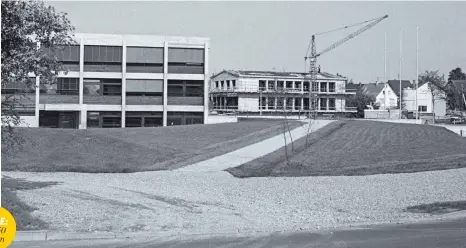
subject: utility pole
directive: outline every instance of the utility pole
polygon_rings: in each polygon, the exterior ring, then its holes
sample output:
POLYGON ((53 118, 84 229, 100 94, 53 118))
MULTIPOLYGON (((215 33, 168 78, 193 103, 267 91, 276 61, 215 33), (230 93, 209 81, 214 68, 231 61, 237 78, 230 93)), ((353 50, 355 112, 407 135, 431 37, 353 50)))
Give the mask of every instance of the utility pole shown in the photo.
POLYGON ((419 27, 416 27, 416 92, 415 103, 416 119, 417 121, 419 116, 418 111, 418 89, 419 71, 419 27))
POLYGON ((402 63, 403 55, 402 51, 403 49, 402 45, 403 30, 401 30, 400 33, 400 66, 399 70, 400 70, 399 86, 400 90, 399 95, 399 117, 400 121, 401 119, 402 113, 401 115, 402 105, 401 107, 402 103, 402 63))

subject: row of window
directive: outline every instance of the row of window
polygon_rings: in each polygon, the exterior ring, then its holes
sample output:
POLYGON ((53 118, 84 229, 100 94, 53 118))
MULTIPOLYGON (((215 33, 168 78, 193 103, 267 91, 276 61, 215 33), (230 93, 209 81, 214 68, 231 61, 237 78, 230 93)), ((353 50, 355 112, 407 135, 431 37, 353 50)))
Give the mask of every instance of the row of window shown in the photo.
MULTIPOLYGON (((287 106, 288 107, 293 105, 293 98, 288 98, 278 97, 274 98, 266 97, 262 97, 262 99, 259 99, 259 106, 269 106, 269 107, 277 105, 277 107, 287 106)), ((336 99, 334 98, 319 98, 321 108, 326 108, 327 106, 327 100, 328 102, 328 106, 330 109, 335 108, 336 99)), ((295 105, 301 105, 301 98, 296 98, 294 99, 295 107, 297 106, 295 105)), ((303 100, 303 105, 308 106, 309 104, 309 98, 302 98, 303 100)))
MULTIPOLYGON (((78 128, 79 122, 79 111, 67 111, 63 112, 59 111, 40 111, 39 116, 39 127, 58 128, 78 128)), ((122 126, 121 112, 111 111, 104 111, 100 112, 87 112, 87 128, 118 128, 122 126)), ((125 127, 156 127, 163 126, 163 121, 162 112, 126 112, 125 127)), ((168 125, 180 125, 203 124, 203 113, 177 112, 167 112, 167 121, 168 125)))
POLYGON ((235 88, 236 86, 236 80, 228 80, 224 81, 215 81, 215 87, 217 88, 221 87, 219 88, 224 88, 226 84, 227 89, 228 88, 232 87, 235 88))
MULTIPOLYGON (((122 86, 121 79, 84 79, 83 95, 122 95, 122 86)), ((126 96, 163 96, 163 80, 149 80, 127 79, 126 82, 126 96)), ((200 80, 167 80, 167 95, 184 97, 191 96, 204 96, 204 81, 200 80)), ((40 94, 74 95, 79 95, 79 78, 58 78, 55 83, 49 84, 40 84, 40 94)), ((19 84, 18 85, 9 87, 2 89, 2 94, 12 94, 26 91, 24 87, 19 84)), ((35 92, 34 88, 28 88, 27 91, 35 92)))
MULTIPOLYGON (((154 127, 163 126, 163 118, 161 112, 126 112, 125 127, 154 127)), ((121 128, 121 112, 87 112, 87 128, 121 128)), ((167 125, 180 125, 203 124, 204 120, 204 114, 195 112, 167 112, 167 125)))
MULTIPOLYGON (((310 83, 309 81, 303 81, 305 82, 298 81, 292 82, 294 81, 278 81, 268 80, 270 81, 263 80, 259 80, 259 89, 264 90, 269 90, 292 89, 301 89, 301 83, 303 83, 303 91, 308 91, 310 83)), ((335 87, 336 83, 334 82, 314 82, 312 85, 312 91, 315 92, 335 92, 335 87)))
MULTIPOLYGON (((113 72, 122 72, 123 50, 122 46, 94 46, 86 45, 84 48, 84 71, 113 72)), ((126 71, 137 73, 163 73, 164 48, 150 47, 127 47, 126 52, 126 71)), ((167 65, 168 73, 179 73, 200 74, 204 74, 204 64, 205 60, 204 53, 204 49, 192 48, 168 48, 168 63, 167 65)), ((79 57, 80 47, 77 45, 66 46, 53 48, 43 48, 45 52, 50 55, 55 56, 70 70, 74 71, 79 70, 79 57)))

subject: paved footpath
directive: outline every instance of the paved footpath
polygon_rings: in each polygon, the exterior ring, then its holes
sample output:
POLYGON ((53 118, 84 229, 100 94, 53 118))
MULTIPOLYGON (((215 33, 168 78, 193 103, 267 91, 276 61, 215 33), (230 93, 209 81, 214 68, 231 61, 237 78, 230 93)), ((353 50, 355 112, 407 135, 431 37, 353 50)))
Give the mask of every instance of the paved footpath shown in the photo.
MULTIPOLYGON (((285 146, 285 141, 282 133, 281 134, 265 140, 217 157, 212 158, 201 162, 177 169, 177 171, 194 171, 198 172, 215 171, 222 171, 232 167, 236 167, 277 150, 285 146)), ((302 126, 291 130, 291 136, 294 141, 305 136, 307 132, 309 125, 306 121, 302 126)), ((314 132, 335 120, 312 120, 311 123, 310 132, 314 132)), ((289 134, 287 131, 286 136, 287 143, 292 142, 289 134)))

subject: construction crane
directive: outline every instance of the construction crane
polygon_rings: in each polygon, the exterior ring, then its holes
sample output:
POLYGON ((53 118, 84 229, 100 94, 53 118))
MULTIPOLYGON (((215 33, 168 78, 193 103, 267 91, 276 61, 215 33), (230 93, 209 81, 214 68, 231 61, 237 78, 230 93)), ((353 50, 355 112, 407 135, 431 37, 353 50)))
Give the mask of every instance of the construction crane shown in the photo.
MULTIPOLYGON (((311 96, 312 86, 316 83, 318 71, 317 64, 317 58, 322 55, 330 51, 369 29, 388 17, 386 14, 385 16, 373 19, 355 24, 347 26, 320 33, 314 34, 311 39, 305 58, 305 64, 309 58, 310 60, 310 67, 311 83, 309 86, 309 98, 311 101, 311 96), (321 35, 341 30, 360 25, 366 23, 370 23, 340 40, 318 53, 316 51, 316 46, 315 37, 321 35), (311 53, 309 57, 309 49, 311 46, 311 53)), ((310 116, 311 111, 309 111, 309 120, 310 116)), ((316 102, 313 103, 316 105, 316 102)))

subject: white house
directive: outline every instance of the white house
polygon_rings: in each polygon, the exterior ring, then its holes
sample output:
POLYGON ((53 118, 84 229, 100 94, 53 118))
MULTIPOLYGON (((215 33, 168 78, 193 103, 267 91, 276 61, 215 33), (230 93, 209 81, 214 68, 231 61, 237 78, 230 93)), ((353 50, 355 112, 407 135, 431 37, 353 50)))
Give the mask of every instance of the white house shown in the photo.
MULTIPOLYGON (((400 91, 400 80, 390 80, 386 83, 377 83, 367 84, 362 87, 363 92, 368 95, 375 97, 376 101, 375 102, 382 110, 396 108, 398 107, 400 91)), ((403 89, 411 86, 410 80, 401 80, 401 86, 403 89)))
MULTIPOLYGON (((417 110, 421 113, 433 113, 437 116, 446 116, 446 102, 443 98, 443 94, 434 96, 435 101, 433 103, 432 98, 433 97, 429 87, 429 83, 425 83, 418 86, 417 99, 417 103, 418 107, 417 110)), ((403 96, 402 101, 404 109, 408 111, 416 111, 416 90, 414 87, 410 87, 403 90, 403 96)))

